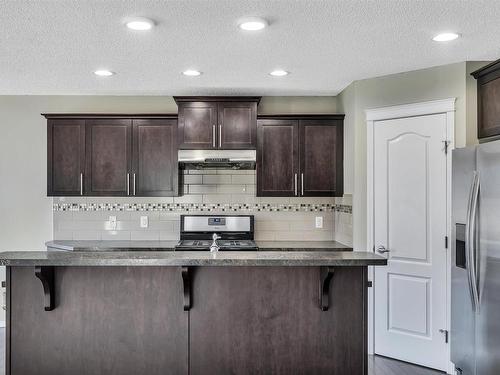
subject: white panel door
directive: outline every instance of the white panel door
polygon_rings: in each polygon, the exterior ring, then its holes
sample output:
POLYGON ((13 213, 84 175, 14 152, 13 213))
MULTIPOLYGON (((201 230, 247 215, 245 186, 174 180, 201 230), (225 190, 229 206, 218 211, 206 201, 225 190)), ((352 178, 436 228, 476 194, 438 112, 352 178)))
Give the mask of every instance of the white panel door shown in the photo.
POLYGON ((447 139, 446 128, 446 113, 374 122, 374 137, 374 239, 375 249, 388 257, 388 267, 375 267, 375 353, 386 356, 442 370, 447 370, 447 347, 444 334, 438 330, 446 328, 446 250, 445 246, 447 201, 447 164, 443 141, 447 139))

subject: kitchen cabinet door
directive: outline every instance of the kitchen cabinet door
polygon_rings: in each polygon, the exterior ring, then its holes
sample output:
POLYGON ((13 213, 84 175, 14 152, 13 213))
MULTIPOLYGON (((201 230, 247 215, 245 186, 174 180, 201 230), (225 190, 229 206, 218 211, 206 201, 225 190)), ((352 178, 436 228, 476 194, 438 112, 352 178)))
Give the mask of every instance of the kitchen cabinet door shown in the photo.
POLYGON ((301 120, 300 125, 300 196, 343 196, 343 130, 342 121, 338 120, 301 120))
POLYGON ((172 196, 177 195, 178 191, 177 135, 177 121, 174 119, 138 119, 133 121, 133 162, 132 189, 131 194, 138 196, 172 196))
POLYGON ((68 196, 83 195, 84 193, 82 182, 85 165, 85 121, 77 119, 49 119, 47 128, 47 196, 68 196))
POLYGON ((327 311, 322 311, 318 302, 318 284, 321 269, 313 267, 199 267, 195 270, 192 285, 193 304, 189 313, 190 375, 205 375, 236 374, 243 375, 264 374, 367 375, 366 335, 366 267, 337 267, 330 288, 331 305, 327 311))
POLYGON ((256 145, 256 128, 257 102, 229 102, 220 102, 218 105, 218 147, 222 149, 255 149, 256 145))
POLYGON ((213 149, 217 148, 217 102, 208 102, 194 101, 192 102, 183 102, 178 104, 179 108, 178 120, 179 140, 179 149, 213 149))
POLYGON ((6 374, 15 375, 177 375, 188 374, 188 349, 189 315, 183 308, 183 285, 179 267, 54 267, 55 277, 56 305, 55 310, 48 312, 43 310, 43 290, 39 280, 34 275, 33 267, 7 267, 8 313, 12 318, 7 322, 9 334, 6 344, 9 355, 5 358, 7 369, 6 374))
POLYGON ((257 175, 257 196, 296 196, 298 193, 298 173, 299 169, 298 146, 299 132, 297 120, 277 120, 267 119, 258 121, 257 175))
POLYGON ((86 120, 86 147, 87 155, 86 159, 85 190, 86 195, 103 196, 125 196, 130 195, 130 176, 132 157, 132 119, 103 119, 86 120))

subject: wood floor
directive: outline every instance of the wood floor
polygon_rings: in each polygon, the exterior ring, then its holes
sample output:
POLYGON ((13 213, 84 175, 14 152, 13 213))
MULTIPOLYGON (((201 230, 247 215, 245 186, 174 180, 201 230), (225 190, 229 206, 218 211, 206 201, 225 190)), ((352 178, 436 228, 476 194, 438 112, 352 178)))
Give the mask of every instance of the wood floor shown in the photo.
POLYGON ((369 356, 368 366, 369 370, 369 375, 440 375, 445 373, 434 370, 410 364, 392 359, 380 356, 369 356))
MULTIPOLYGON (((369 370, 369 375, 439 375, 444 373, 413 365, 380 356, 369 356, 369 360, 368 364, 369 370)), ((4 375, 5 366, 4 362, 5 348, 5 329, 0 328, 0 375, 4 375)))

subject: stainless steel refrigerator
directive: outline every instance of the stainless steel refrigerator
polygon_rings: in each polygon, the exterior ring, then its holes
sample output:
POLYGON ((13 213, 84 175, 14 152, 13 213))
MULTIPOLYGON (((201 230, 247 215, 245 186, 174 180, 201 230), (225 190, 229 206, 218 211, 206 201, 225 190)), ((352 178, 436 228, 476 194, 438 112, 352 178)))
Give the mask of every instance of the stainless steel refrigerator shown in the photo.
POLYGON ((450 334, 451 358, 457 369, 457 374, 472 375, 500 375, 500 140, 472 147, 454 150, 452 160, 452 225, 453 234, 451 282, 451 330, 450 334))

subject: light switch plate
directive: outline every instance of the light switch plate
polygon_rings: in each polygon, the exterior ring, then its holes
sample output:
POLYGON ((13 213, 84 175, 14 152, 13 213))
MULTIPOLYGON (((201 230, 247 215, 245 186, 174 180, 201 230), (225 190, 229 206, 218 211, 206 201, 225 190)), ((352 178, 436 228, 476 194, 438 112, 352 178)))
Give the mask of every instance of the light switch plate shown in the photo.
POLYGON ((147 228, 148 226, 148 216, 141 216, 140 219, 140 227, 143 228, 147 228))
POLYGON ((109 216, 109 230, 116 230, 117 226, 117 220, 116 216, 109 216))
POLYGON ((321 216, 315 218, 315 226, 318 230, 319 229, 323 228, 323 217, 321 216))

